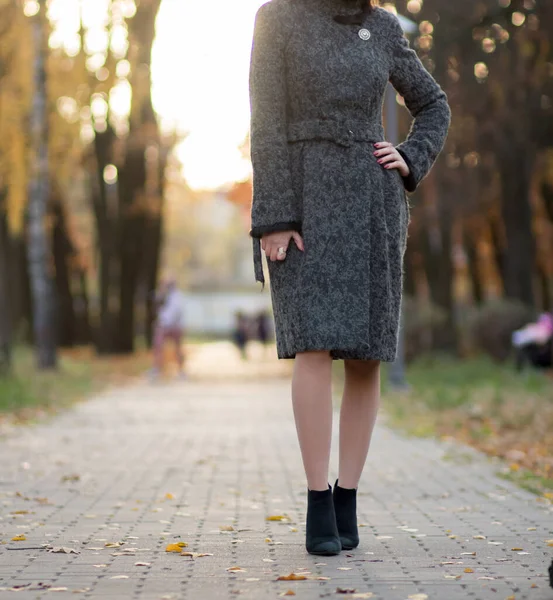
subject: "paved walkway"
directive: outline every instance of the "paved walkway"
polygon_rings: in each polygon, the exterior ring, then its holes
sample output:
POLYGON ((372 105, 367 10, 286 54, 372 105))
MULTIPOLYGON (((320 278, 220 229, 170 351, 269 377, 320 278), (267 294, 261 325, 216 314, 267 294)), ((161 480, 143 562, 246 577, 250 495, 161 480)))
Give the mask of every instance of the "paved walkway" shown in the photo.
POLYGON ((190 382, 146 384, 110 391, 47 423, 19 430, 0 442, 0 598, 12 598, 16 588, 20 598, 37 598, 78 591, 82 598, 114 599, 263 599, 295 594, 298 599, 339 598, 372 598, 386 600, 528 599, 551 600, 545 574, 553 552, 546 541, 553 538, 553 509, 494 476, 494 466, 470 450, 430 441, 408 440, 380 425, 361 488, 360 515, 362 542, 359 550, 324 559, 307 556, 303 542, 305 491, 288 394, 287 364, 264 361, 256 372, 264 381, 243 381, 244 368, 221 345, 194 357, 190 382), (164 551, 168 544, 186 542, 185 551, 211 554, 194 558, 164 551), (289 573, 300 574, 300 581, 276 581, 289 573), (72 553, 48 552, 61 547, 72 553), (357 593, 338 594, 337 588, 357 593), (26 540, 10 541, 20 535, 26 540))

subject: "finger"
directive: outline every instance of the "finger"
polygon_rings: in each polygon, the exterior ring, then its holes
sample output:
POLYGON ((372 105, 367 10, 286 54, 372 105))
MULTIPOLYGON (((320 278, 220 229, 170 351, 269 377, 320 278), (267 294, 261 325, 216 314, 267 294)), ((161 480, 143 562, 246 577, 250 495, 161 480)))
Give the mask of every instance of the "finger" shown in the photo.
POLYGON ((400 161, 396 161, 385 165, 386 170, 387 169, 400 169, 404 166, 403 165, 400 161))
POLYGON ((303 252, 305 248, 303 240, 301 236, 298 232, 293 232, 292 237, 295 243, 299 250, 303 252))
POLYGON ((377 148, 379 148, 392 147, 394 145, 387 141, 381 141, 383 142, 378 142, 373 145, 377 148))
POLYGON ((379 164, 383 164, 398 161, 400 156, 396 155, 398 154, 394 152, 382 157, 377 161, 379 164))
POLYGON ((271 261, 275 262, 277 259, 278 250, 277 250, 276 246, 272 246, 269 254, 268 255, 271 261))
POLYGON ((388 147, 374 152, 373 154, 377 157, 387 156, 388 155, 393 154, 397 155, 397 150, 393 147, 388 147))

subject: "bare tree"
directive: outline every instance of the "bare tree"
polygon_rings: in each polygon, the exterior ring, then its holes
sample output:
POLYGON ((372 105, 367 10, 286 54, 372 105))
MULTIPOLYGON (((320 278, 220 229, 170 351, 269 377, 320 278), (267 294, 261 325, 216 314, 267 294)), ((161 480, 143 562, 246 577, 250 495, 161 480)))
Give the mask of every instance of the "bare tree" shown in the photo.
POLYGON ((53 284, 50 239, 47 220, 49 195, 50 191, 48 149, 48 122, 46 65, 47 47, 47 27, 46 0, 40 0, 38 13, 34 16, 33 29, 34 51, 33 72, 34 88, 31 117, 31 139, 32 161, 30 171, 28 218, 28 256, 33 308, 33 324, 37 366, 42 369, 55 368, 57 363, 55 315, 55 292, 53 284))

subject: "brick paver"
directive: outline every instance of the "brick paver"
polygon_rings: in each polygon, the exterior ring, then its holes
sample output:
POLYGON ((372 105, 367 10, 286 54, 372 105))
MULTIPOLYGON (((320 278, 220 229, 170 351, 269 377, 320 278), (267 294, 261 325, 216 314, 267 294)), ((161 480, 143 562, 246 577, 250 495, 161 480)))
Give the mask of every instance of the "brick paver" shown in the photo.
POLYGON ((289 363, 256 362, 257 380, 240 377, 251 371, 232 358, 223 345, 195 355, 189 382, 142 383, 124 389, 112 390, 44 424, 14 430, 0 442, 0 598, 13 598, 12 588, 27 586, 17 593, 19 598, 37 598, 78 591, 83 598, 114 599, 183 599, 277 598, 290 590, 298 599, 370 597, 385 600, 529 599, 551 600, 545 574, 553 552, 546 542, 553 538, 553 508, 495 476, 497 466, 473 451, 451 444, 402 437, 380 424, 360 489, 361 548, 324 560, 304 553, 305 491, 286 379, 289 363), (164 552, 168 543, 186 541, 188 551, 214 555, 194 558, 164 552), (291 573, 307 573, 302 581, 276 581, 277 577, 291 573), (50 553, 46 546, 74 548, 79 554, 50 553), (337 594, 337 588, 355 588, 361 596, 337 594), (266 521, 269 516, 285 516, 285 521, 266 521), (10 539, 24 534, 24 542, 10 539))

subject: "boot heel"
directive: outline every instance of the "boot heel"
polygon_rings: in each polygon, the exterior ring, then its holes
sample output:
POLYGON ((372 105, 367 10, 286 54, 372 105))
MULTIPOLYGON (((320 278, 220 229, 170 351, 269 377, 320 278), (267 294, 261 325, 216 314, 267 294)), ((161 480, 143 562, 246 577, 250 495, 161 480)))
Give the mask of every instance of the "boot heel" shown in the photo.
POLYGON ((306 530, 306 548, 309 554, 327 556, 338 555, 343 547, 339 538, 333 501, 332 491, 329 485, 329 489, 325 491, 314 491, 308 490, 308 504, 306 530))
POLYGON ((356 499, 357 489, 346 489, 339 487, 337 480, 333 492, 334 507, 336 516, 337 526, 342 548, 344 550, 351 550, 358 547, 360 541, 359 538, 357 520, 356 499))

